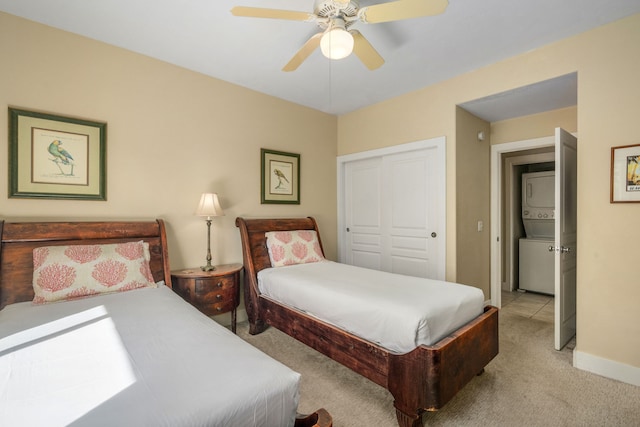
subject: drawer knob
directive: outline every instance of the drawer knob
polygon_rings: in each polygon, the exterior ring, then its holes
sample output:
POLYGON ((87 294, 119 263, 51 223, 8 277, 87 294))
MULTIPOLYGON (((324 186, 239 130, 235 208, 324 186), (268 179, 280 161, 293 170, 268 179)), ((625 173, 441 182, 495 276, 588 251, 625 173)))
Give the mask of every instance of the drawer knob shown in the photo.
POLYGON ((217 294, 216 297, 217 300, 222 300, 223 298, 223 296, 219 294, 217 294))
POLYGON ((218 282, 216 286, 219 288, 222 288, 223 285, 222 282, 218 282))
POLYGON ((222 308, 220 307, 216 307, 216 311, 221 312, 222 310, 222 308))

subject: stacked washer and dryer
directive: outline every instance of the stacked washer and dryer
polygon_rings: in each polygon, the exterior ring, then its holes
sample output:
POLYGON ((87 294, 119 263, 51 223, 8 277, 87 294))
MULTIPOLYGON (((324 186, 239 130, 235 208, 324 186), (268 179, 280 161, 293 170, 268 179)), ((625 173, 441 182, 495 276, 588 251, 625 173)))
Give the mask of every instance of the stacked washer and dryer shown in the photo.
POLYGON ((554 252, 549 251, 549 246, 554 246, 555 224, 554 218, 555 198, 555 171, 545 171, 522 174, 522 216, 526 237, 519 239, 519 289, 553 295, 554 291, 554 273, 555 265, 554 252))

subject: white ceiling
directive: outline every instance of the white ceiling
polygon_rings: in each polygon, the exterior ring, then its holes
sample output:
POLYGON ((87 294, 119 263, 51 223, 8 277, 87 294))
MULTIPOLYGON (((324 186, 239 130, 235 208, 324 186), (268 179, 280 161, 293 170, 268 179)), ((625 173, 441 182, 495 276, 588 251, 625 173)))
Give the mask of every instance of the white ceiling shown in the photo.
MULTIPOLYGON (((296 71, 287 73, 280 70, 309 37, 319 30, 313 23, 239 17, 231 16, 230 9, 235 6, 249 6, 313 12, 313 0, 7 0, 0 0, 0 10, 149 56, 245 87, 332 114, 343 114, 444 80, 624 17, 640 12, 640 0, 450 0, 447 10, 441 15, 388 23, 354 25, 387 61, 381 68, 371 72, 353 55, 343 60, 329 61, 317 50, 296 71)), ((475 105, 478 115, 486 114, 499 119, 506 118, 496 112, 512 92, 485 101, 485 106, 475 105)), ((383 0, 360 0, 361 6, 387 2, 383 0)), ((575 84, 575 75, 558 82, 575 84)), ((543 99, 541 109, 555 108, 543 99)), ((527 90, 528 95, 535 92, 536 85, 527 90)))

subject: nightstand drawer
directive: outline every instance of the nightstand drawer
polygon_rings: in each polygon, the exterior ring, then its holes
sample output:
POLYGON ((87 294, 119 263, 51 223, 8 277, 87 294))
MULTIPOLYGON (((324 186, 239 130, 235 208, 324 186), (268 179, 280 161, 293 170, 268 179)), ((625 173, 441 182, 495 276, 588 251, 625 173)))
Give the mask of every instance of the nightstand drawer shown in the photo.
POLYGON ((209 281, 201 281, 205 283, 200 283, 197 279, 195 285, 196 292, 192 300, 194 304, 201 307, 207 311, 212 313, 229 311, 237 306, 237 300, 236 289, 231 279, 225 285, 224 281, 217 281, 212 285, 205 282, 209 281))
POLYGON ((199 300, 205 302, 215 302, 214 295, 223 294, 233 295, 235 290, 235 281, 233 277, 220 277, 216 278, 212 278, 196 279, 194 284, 195 296, 199 300))

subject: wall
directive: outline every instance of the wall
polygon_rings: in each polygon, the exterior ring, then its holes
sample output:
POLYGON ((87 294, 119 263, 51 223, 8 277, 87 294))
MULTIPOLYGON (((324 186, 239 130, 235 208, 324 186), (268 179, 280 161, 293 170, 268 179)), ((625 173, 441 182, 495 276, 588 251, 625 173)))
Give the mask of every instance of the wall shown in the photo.
MULTIPOLYGON (((240 238, 234 223, 236 216, 317 216, 328 258, 336 258, 336 148, 337 118, 140 55, 9 15, 0 12, 0 106, 6 110, 0 118, 0 165, 7 165, 7 106, 107 122, 107 201, 40 200, 8 198, 6 192, 0 193, 0 218, 164 218, 167 223, 170 261, 173 269, 206 264, 206 222, 194 214, 201 192, 218 192, 226 216, 213 219, 212 251, 214 263, 242 262, 240 238), (301 154, 301 205, 260 205, 260 151, 261 147, 301 154)), ((8 189, 7 172, 0 174, 0 188, 8 189)))
MULTIPOLYGON (((456 105, 573 72, 578 72, 577 130, 579 135, 578 166, 577 323, 578 333, 576 354, 594 358, 601 365, 610 363, 623 370, 630 370, 640 385, 640 314, 637 303, 640 299, 640 288, 635 270, 636 259, 634 243, 640 240, 640 228, 633 226, 640 213, 640 204, 609 204, 610 147, 640 143, 640 76, 637 71, 640 67, 640 14, 624 19, 425 88, 357 111, 341 117, 338 122, 338 155, 445 135, 447 142, 447 279, 456 280, 459 267, 466 261, 457 255, 456 221, 459 217, 456 202, 472 191, 457 180, 457 157, 455 111, 456 105)), ((477 166, 479 175, 489 175, 489 163, 477 166)), ((601 372, 605 369, 582 366, 586 369, 601 372)))
POLYGON ((554 135, 555 127, 560 127, 571 133, 577 132, 577 107, 574 106, 526 116, 494 122, 491 123, 490 138, 492 145, 501 143, 532 139, 554 135))
POLYGON ((491 296, 490 287, 490 251, 486 250, 490 244, 490 180, 488 175, 484 172, 485 166, 490 160, 490 124, 457 106, 456 111, 456 181, 459 187, 464 187, 467 191, 456 191, 456 208, 458 215, 455 222, 456 226, 456 257, 464 262, 457 263, 456 282, 476 286, 484 291, 485 300, 489 300, 491 296), (478 132, 483 132, 486 138, 482 141, 478 140, 478 132), (482 230, 479 229, 478 222, 482 222, 482 230))

